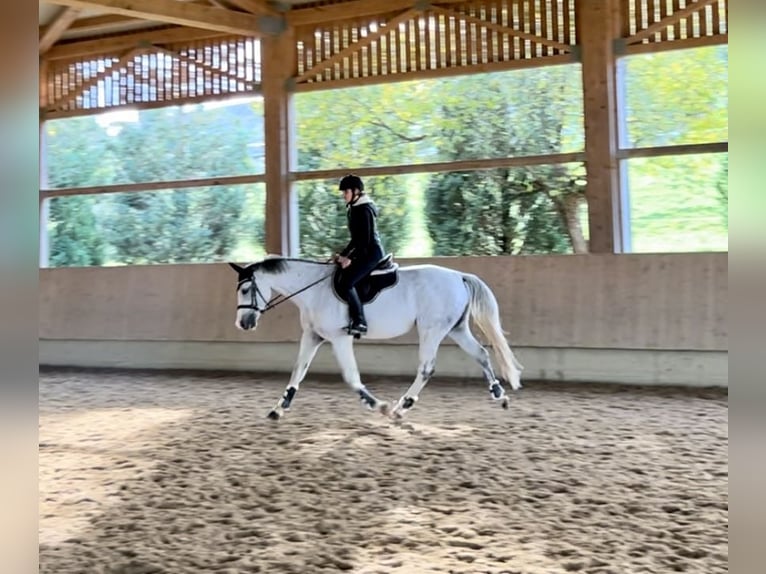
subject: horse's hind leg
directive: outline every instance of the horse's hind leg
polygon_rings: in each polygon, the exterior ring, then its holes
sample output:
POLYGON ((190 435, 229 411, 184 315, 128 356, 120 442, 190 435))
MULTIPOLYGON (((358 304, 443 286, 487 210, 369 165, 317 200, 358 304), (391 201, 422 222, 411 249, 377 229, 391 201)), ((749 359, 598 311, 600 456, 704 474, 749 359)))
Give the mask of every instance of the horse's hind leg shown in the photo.
POLYGON ((343 379, 358 395, 363 405, 372 410, 376 410, 381 411, 385 415, 388 410, 388 403, 377 399, 364 385, 361 380, 353 350, 353 338, 344 336, 331 341, 333 350, 342 372, 343 379))
POLYGON ((485 378, 489 386, 490 395, 493 399, 502 401, 503 408, 508 408, 509 404, 509 400, 501 383, 495 376, 488 351, 478 342, 469 329, 467 322, 463 322, 450 332, 449 335, 464 351, 476 360, 481 367, 485 378))
POLYGON ((431 335, 421 336, 419 346, 419 362, 418 371, 415 379, 411 385, 395 406, 391 414, 396 417, 400 418, 411 408, 418 399, 420 393, 432 377, 434 372, 437 352, 444 335, 440 334, 439 336, 431 335))
POLYGON ((300 342, 298 357, 292 372, 290 380, 282 396, 273 409, 269 412, 268 417, 275 420, 278 419, 288 410, 301 382, 307 373, 310 364, 319 348, 324 341, 320 336, 310 330, 304 330, 300 342))

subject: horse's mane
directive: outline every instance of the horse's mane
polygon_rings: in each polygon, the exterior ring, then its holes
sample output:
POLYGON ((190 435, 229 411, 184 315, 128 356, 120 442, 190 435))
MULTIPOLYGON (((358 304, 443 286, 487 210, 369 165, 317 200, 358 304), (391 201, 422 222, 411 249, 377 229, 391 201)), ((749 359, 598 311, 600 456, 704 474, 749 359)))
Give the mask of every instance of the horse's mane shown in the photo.
POLYGON ((329 263, 325 261, 318 261, 309 259, 295 258, 289 258, 277 255, 267 255, 263 260, 253 265, 254 271, 259 271, 266 274, 278 274, 287 270, 288 266, 288 262, 294 261, 304 263, 310 263, 320 265, 328 265, 329 263))

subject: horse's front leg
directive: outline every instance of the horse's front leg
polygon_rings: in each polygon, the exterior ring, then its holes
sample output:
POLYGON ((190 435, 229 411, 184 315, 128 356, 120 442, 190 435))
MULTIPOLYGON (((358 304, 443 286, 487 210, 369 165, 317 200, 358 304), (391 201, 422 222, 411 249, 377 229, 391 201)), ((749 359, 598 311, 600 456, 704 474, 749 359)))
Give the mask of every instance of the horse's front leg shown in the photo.
POLYGON ((337 339, 332 340, 332 344, 333 350, 341 370, 344 381, 358 394, 363 405, 374 411, 379 411, 383 414, 388 414, 388 403, 377 399, 363 384, 361 380, 353 350, 353 338, 344 336, 337 339))
POLYGON ((391 415, 395 418, 402 418, 406 412, 410 410, 418 399, 420 393, 432 377, 434 372, 438 347, 443 337, 442 335, 421 335, 419 346, 419 362, 418 371, 415 379, 411 385, 393 408, 391 415))
POLYGON ((282 396, 273 409, 269 412, 268 416, 270 419, 277 420, 288 410, 301 382, 304 378, 308 370, 310 364, 319 348, 324 340, 311 329, 306 329, 303 332, 300 342, 298 357, 293 369, 290 380, 282 396))

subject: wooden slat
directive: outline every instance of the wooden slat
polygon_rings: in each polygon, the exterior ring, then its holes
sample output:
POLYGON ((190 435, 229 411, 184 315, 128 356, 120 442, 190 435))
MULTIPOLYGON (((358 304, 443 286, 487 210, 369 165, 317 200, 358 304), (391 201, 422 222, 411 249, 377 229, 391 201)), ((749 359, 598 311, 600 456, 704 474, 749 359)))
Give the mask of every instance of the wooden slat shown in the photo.
POLYGON ((562 0, 564 9, 563 11, 564 29, 564 39, 563 43, 567 45, 573 45, 572 31, 571 33, 573 20, 572 15, 572 7, 571 2, 574 0, 562 0))
POLYGON ((176 59, 180 62, 184 62, 214 74, 218 74, 243 83, 246 89, 252 90, 256 87, 253 82, 248 81, 232 72, 224 71, 219 68, 200 60, 188 57, 171 50, 163 48, 154 48, 153 51, 170 56, 171 58, 176 59))
POLYGON ((421 62, 422 52, 422 43, 420 33, 420 28, 419 23, 421 16, 412 19, 409 23, 411 42, 414 46, 413 54, 414 70, 421 70, 425 69, 421 62))
POLYGON ((721 2, 712 3, 712 20, 713 34, 721 34, 721 27, 720 10, 721 2))
POLYGON ((39 45, 39 53, 44 54, 61 38, 63 34, 71 25, 76 19, 80 12, 74 8, 66 7, 59 12, 53 21, 40 32, 39 45))
POLYGON ((376 55, 378 64, 378 75, 384 74, 383 67, 383 57, 385 53, 386 49, 386 44, 388 41, 388 37, 384 33, 378 40, 376 44, 377 47, 375 55, 376 55))
POLYGON ((352 55, 360 50, 364 46, 368 45, 375 40, 389 29, 398 28, 399 24, 407 21, 418 13, 416 10, 410 9, 400 14, 396 17, 388 21, 385 26, 380 26, 377 32, 370 34, 365 38, 361 38, 357 42, 335 55, 320 62, 299 76, 296 80, 299 84, 317 73, 321 69, 325 69, 332 66, 336 62, 341 61, 344 57, 352 55))
MULTIPOLYGON (((549 24, 547 0, 540 0, 539 6, 540 14, 540 31, 539 35, 547 39, 552 39, 552 35, 549 29, 549 24)), ((552 48, 546 44, 543 44, 543 50, 542 55, 551 55, 554 53, 552 48)))
POLYGON ((185 26, 193 27, 233 34, 239 34, 249 36, 258 35, 261 31, 261 19, 255 15, 186 2, 179 2, 175 0, 46 0, 53 4, 83 9, 98 10, 102 12, 185 26))
POLYGON ((685 8, 674 14, 655 22, 647 28, 641 31, 627 39, 628 44, 633 44, 641 41, 665 29, 670 25, 675 23, 678 19, 683 18, 709 4, 714 4, 717 0, 698 0, 695 2, 691 3, 685 8))
MULTIPOLYGON (((519 38, 551 47, 563 53, 571 51, 571 46, 545 38, 537 34, 527 32, 513 28, 504 27, 496 23, 483 20, 474 16, 454 12, 450 10, 437 7, 433 7, 431 11, 462 19, 467 22, 475 24, 479 29, 483 28, 496 30, 503 34, 519 37, 519 38)), ((534 14, 531 14, 529 18, 534 19, 534 14)))
POLYGON ((711 15, 712 17, 712 6, 706 6, 703 10, 695 14, 693 18, 698 18, 698 24, 699 36, 703 37, 708 35, 708 20, 711 15))
MULTIPOLYGON (((286 15, 287 21, 290 25, 299 27, 316 25, 350 19, 377 16, 384 12, 396 12, 411 8, 418 3, 413 0, 354 0, 336 4, 315 6, 308 8, 293 7, 286 15)), ((437 0, 440 5, 459 3, 465 3, 466 0, 437 0)))
POLYGON ((70 104, 73 100, 89 90, 96 85, 106 76, 120 70, 125 64, 143 51, 142 47, 129 50, 120 57, 118 61, 111 66, 95 76, 86 82, 78 82, 73 91, 50 104, 49 108, 56 109, 70 104))
MULTIPOLYGON (((659 4, 659 8, 660 14, 661 19, 665 19, 672 15, 672 0, 660 0, 659 4)), ((672 26, 666 26, 660 30, 660 39, 664 42, 668 41, 672 39, 672 26)))

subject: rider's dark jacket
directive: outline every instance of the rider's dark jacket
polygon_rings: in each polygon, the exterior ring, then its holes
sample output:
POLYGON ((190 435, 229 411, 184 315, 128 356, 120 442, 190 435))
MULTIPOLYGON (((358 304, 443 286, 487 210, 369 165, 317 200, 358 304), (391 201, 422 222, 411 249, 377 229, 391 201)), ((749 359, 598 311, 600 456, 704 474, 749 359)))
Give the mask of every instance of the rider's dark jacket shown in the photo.
POLYGON ((349 244, 342 250, 341 255, 349 257, 355 265, 380 261, 385 255, 377 229, 377 210, 373 202, 365 195, 361 195, 358 199, 347 206, 347 215, 348 227, 351 238, 349 244))

